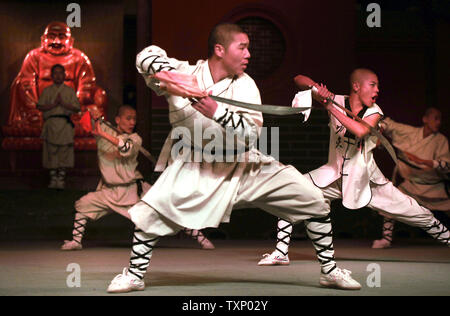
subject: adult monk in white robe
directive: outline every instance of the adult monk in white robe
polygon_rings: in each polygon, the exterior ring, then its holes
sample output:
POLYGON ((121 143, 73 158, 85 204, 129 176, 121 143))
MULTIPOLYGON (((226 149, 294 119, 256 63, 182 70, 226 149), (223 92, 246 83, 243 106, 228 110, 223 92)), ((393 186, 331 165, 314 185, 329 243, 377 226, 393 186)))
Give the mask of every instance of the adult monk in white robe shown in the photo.
MULTIPOLYGON (((344 207, 351 210, 367 207, 380 213, 412 226, 421 228, 438 241, 448 246, 450 239, 449 230, 439 220, 435 218, 430 210, 420 205, 411 197, 403 193, 392 184, 381 172, 375 162, 372 151, 376 147, 377 139, 371 132, 369 127, 376 128, 383 115, 381 108, 375 103, 379 93, 378 78, 372 70, 360 68, 353 71, 350 77, 351 90, 349 96, 339 95, 334 95, 324 87, 312 81, 308 86, 313 85, 319 90, 314 94, 316 99, 323 104, 330 114, 330 134, 328 163, 308 173, 309 178, 314 185, 321 189, 326 199, 330 201, 341 199, 344 207), (345 108, 355 116, 360 118, 361 122, 349 115, 343 108, 345 108), (342 107, 337 107, 329 99, 331 98, 342 107)), ((275 250, 270 254, 264 254, 258 265, 269 266, 281 264, 289 265, 288 251, 292 229, 292 223, 281 218, 278 223, 277 245, 275 250)), ((301 88, 305 88, 304 76, 296 76, 296 82, 301 88)))
POLYGON ((292 166, 286 166, 257 150, 254 145, 262 126, 263 120, 261 112, 246 110, 217 102, 200 91, 208 91, 214 95, 255 104, 261 104, 259 91, 255 83, 245 72, 250 57, 248 37, 239 26, 232 24, 223 24, 215 27, 210 36, 208 60, 200 60, 194 65, 168 57, 165 51, 155 46, 148 47, 138 54, 136 65, 149 87, 160 95, 165 95, 169 105, 169 119, 175 132, 183 135, 183 147, 169 138, 159 159, 162 164, 167 160, 169 165, 142 200, 129 210, 131 218, 136 225, 132 252, 129 266, 111 282, 107 292, 127 292, 146 288, 143 279, 150 261, 152 250, 160 236, 177 233, 182 227, 198 229, 209 227, 217 227, 220 223, 229 221, 232 209, 251 205, 293 222, 306 221, 321 265, 320 283, 325 286, 349 289, 358 289, 362 286, 351 278, 349 271, 338 268, 335 264, 329 215, 329 207, 319 189, 315 187, 292 166), (154 75, 166 71, 194 76, 199 88, 196 96, 192 91, 184 95, 198 98, 194 100, 166 93, 168 91, 182 91, 176 87, 160 86, 154 75), (236 142, 233 146, 217 146, 214 154, 207 150, 210 139, 198 134, 199 130, 212 133, 217 137, 236 142), (233 134, 228 138, 226 132, 231 130, 233 134), (197 154, 207 155, 198 160, 197 154), (240 148, 245 150, 236 153, 240 148), (171 151, 170 155, 163 154, 171 151))

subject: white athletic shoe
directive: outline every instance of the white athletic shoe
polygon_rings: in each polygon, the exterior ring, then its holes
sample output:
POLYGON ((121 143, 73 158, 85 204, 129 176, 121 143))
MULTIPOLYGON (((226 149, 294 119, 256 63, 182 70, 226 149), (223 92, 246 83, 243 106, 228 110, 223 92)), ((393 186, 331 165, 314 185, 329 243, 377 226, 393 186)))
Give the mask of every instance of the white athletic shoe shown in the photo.
POLYGON ((345 269, 341 269, 337 267, 331 273, 327 274, 321 273, 320 280, 320 284, 325 287, 335 288, 347 290, 357 290, 361 289, 361 285, 355 280, 351 276, 351 271, 345 269))
POLYGON ((275 251, 271 253, 273 254, 264 254, 263 257, 258 263, 259 266, 264 266, 283 265, 289 265, 290 261, 287 255, 285 256, 276 251, 275 251))
POLYGON ((116 276, 111 282, 107 290, 108 293, 124 293, 134 291, 141 291, 145 289, 145 285, 144 281, 131 274, 128 273, 128 269, 124 267, 123 273, 116 276))
POLYGON ((205 238, 201 243, 201 246, 203 250, 211 250, 215 249, 215 247, 210 240, 209 240, 205 238))
POLYGON ((391 248, 391 242, 385 239, 380 239, 378 240, 374 240, 373 245, 372 243, 372 248, 374 249, 378 249, 391 248))
POLYGON ((65 240, 63 245, 61 246, 61 250, 66 251, 78 250, 82 250, 82 245, 73 240, 69 241, 70 240, 65 240))

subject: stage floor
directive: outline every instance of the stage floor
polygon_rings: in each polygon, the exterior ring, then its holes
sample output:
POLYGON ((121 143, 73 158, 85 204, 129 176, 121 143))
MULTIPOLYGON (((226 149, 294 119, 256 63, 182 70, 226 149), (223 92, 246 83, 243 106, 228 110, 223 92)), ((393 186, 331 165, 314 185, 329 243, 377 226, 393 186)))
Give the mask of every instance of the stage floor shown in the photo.
MULTIPOLYGON (((150 268, 145 278, 147 286, 145 290, 120 295, 159 296, 341 296, 355 295, 360 296, 394 295, 409 296, 421 295, 430 296, 450 295, 450 249, 440 245, 431 240, 400 240, 392 249, 376 250, 370 248, 370 240, 335 240, 335 248, 338 265, 353 272, 352 276, 364 286, 360 291, 347 291, 322 288, 319 284, 319 267, 311 243, 305 240, 292 242, 289 255, 292 263, 288 266, 260 267, 256 265, 262 254, 272 251, 275 242, 268 240, 214 240, 216 250, 200 250, 193 240, 168 237, 161 240, 154 252, 150 268)), ((10 242, 0 242, 0 295, 5 296, 50 296, 77 296, 108 295, 106 289, 110 281, 128 265, 130 250, 128 243, 88 241, 82 251, 64 252, 58 250, 61 242, 48 241, 42 242, 21 242, 16 243, 10 242), (80 269, 79 280, 76 272, 71 264, 80 269)))

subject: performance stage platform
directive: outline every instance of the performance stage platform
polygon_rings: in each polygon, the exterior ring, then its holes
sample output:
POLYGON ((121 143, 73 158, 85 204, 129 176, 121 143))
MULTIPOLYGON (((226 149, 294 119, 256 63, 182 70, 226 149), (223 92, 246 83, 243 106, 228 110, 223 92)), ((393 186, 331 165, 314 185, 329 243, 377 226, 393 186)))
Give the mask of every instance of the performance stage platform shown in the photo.
MULTIPOLYGON (((121 294, 128 296, 243 296, 250 300, 252 296, 376 296, 380 295, 421 296, 450 296, 450 250, 430 239, 398 239, 392 249, 375 250, 370 248, 370 240, 335 240, 336 258, 340 267, 351 270, 352 276, 362 284, 361 291, 347 291, 322 288, 319 284, 319 266, 311 243, 307 240, 293 241, 289 254, 291 262, 290 266, 260 267, 256 264, 263 254, 273 250, 274 240, 213 240, 216 250, 201 250, 195 241, 182 238, 166 237, 161 239, 153 254, 150 268, 145 278, 147 286, 144 291, 121 294)), ((110 281, 127 266, 131 247, 125 242, 87 240, 82 251, 63 252, 58 249, 63 241, 37 241, 0 242, 0 296, 77 296, 108 295, 106 289, 110 281), (80 287, 74 287, 74 271, 69 264, 78 264, 80 287)))

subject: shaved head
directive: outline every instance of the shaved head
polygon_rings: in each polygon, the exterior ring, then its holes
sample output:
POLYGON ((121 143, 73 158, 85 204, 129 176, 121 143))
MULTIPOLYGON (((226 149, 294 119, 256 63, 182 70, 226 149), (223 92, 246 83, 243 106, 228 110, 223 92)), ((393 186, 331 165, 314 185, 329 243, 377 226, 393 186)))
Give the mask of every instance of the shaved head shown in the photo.
POLYGON ((136 125, 136 109, 133 107, 129 105, 120 105, 117 111, 117 114, 115 118, 115 123, 116 121, 118 131, 122 133, 126 133, 129 134, 133 133, 134 129, 136 125))
POLYGON ((424 115, 422 119, 423 123, 424 123, 424 137, 426 137, 425 135, 431 133, 438 133, 441 125, 442 116, 441 111, 436 108, 432 107, 431 107, 426 110, 424 115))
POLYGON ((372 70, 364 68, 358 68, 353 71, 350 76, 350 84, 352 88, 353 86, 353 84, 356 83, 362 83, 368 76, 373 75, 377 76, 376 75, 372 70))
POLYGON ((436 114, 441 115, 441 111, 438 109, 434 107, 431 107, 427 109, 424 114, 424 117, 427 117, 431 115, 432 114, 436 114))
POLYGON ((222 24, 217 24, 211 32, 208 41, 208 59, 214 55, 214 48, 216 44, 220 44, 226 49, 233 40, 233 36, 236 34, 245 33, 242 28, 238 25, 229 23, 222 24))
POLYGON ((379 84, 377 75, 371 70, 364 68, 358 68, 353 71, 350 76, 350 96, 354 103, 355 102, 360 103, 365 106, 370 107, 375 103, 379 93, 379 84))
POLYGON ((136 109, 133 107, 129 105, 125 105, 127 104, 119 106, 118 110, 117 111, 116 117, 120 117, 124 115, 124 114, 127 110, 131 110, 136 112, 136 109))

